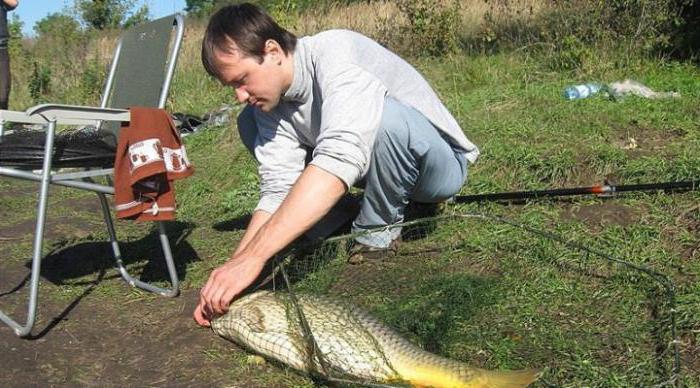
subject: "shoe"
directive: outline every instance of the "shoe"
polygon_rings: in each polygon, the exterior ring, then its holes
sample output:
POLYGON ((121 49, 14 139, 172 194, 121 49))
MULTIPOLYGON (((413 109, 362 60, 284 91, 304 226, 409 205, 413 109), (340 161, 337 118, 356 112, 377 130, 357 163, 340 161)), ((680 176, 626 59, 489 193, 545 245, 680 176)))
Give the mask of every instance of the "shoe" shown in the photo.
POLYGON ((354 265, 366 262, 381 262, 384 258, 396 256, 401 238, 397 238, 390 243, 389 247, 383 248, 379 248, 366 245, 356 241, 354 241, 348 252, 348 263, 354 265))

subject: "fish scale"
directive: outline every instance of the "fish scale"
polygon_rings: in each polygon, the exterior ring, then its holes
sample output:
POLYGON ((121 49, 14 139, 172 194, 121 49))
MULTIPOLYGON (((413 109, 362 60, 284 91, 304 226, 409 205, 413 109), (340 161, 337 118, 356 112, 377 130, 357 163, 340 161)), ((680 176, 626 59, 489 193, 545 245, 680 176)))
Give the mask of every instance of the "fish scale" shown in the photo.
POLYGON ((299 306, 307 323, 327 370, 322 367, 310 348, 292 299, 287 292, 258 291, 234 301, 226 314, 212 321, 212 330, 219 335, 253 351, 307 373, 316 372, 328 378, 350 378, 360 382, 373 382, 384 383, 407 382, 414 386, 435 387, 525 387, 539 377, 540 372, 536 370, 506 371, 488 371, 430 353, 414 345, 365 311, 332 298, 304 294, 297 296, 299 306))

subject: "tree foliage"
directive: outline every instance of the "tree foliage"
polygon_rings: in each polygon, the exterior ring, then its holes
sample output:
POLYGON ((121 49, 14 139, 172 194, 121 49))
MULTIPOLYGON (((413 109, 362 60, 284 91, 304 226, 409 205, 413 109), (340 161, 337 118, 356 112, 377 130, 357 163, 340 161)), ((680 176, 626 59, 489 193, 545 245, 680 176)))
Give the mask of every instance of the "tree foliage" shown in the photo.
POLYGON ((203 16, 207 15, 211 12, 215 5, 216 0, 186 0, 186 4, 185 9, 189 14, 197 16, 203 16))
POLYGON ((133 11, 136 4, 135 0, 75 0, 75 7, 83 22, 87 25, 95 29, 100 30, 115 28, 132 25, 142 21, 148 20, 148 8, 145 4, 135 11, 133 11))
POLYGON ((73 36, 80 33, 80 25, 78 21, 69 15, 61 13, 52 13, 37 22, 34 27, 34 30, 40 38, 42 35, 64 36, 73 36))

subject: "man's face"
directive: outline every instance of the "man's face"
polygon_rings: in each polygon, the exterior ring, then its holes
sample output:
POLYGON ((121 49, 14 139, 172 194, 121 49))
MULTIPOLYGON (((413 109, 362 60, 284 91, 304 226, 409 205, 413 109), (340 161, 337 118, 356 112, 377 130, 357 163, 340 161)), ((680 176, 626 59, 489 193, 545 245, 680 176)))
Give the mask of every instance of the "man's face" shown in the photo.
POLYGON ((284 53, 275 41, 267 41, 262 64, 255 58, 245 55, 242 51, 235 47, 229 52, 224 52, 219 50, 215 51, 215 63, 221 75, 220 81, 224 84, 234 88, 237 100, 241 103, 245 103, 257 107, 263 111, 268 112, 277 106, 283 93, 288 89, 291 83, 284 74, 281 62, 285 57, 284 53))

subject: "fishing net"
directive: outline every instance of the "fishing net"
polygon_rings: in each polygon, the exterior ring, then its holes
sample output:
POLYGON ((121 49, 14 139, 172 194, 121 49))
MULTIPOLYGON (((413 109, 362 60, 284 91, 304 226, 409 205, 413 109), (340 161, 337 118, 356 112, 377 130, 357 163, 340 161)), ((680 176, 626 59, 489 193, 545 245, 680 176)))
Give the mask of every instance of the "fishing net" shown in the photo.
MULTIPOLYGON (((269 337, 261 346, 273 349, 278 353, 289 353, 289 347, 299 350, 304 359, 298 365, 282 360, 284 364, 303 370, 318 381, 365 386, 405 386, 405 381, 384 379, 389 373, 356 373, 367 369, 365 364, 384 365, 391 356, 380 340, 365 344, 369 356, 355 358, 348 356, 351 339, 344 337, 365 313, 424 351, 466 364, 486 369, 545 368, 540 384, 580 386, 642 386, 677 384, 680 370, 678 344, 675 327, 673 283, 665 276, 635 262, 606 252, 610 247, 601 248, 594 237, 578 241, 542 230, 541 225, 524 225, 494 215, 457 212, 454 207, 451 214, 419 219, 402 224, 402 241, 396 255, 357 265, 348 264, 348 248, 355 236, 347 234, 308 244, 297 244, 273 260, 271 274, 258 288, 275 291, 284 307, 280 310, 289 324, 285 329, 295 337, 291 343, 278 336, 269 337), (319 321, 330 326, 339 336, 331 339, 319 321)), ((361 342, 366 335, 373 336, 376 328, 364 327, 365 332, 350 336, 361 342)), ((625 250, 614 250, 622 256, 625 250)))
MULTIPOLYGON (((93 167, 108 168, 113 166, 116 149, 116 138, 112 132, 98 130, 94 127, 69 128, 56 133, 54 141, 54 148, 52 156, 52 166, 56 168, 85 167, 93 167)), ((42 169, 46 136, 45 130, 28 127, 17 126, 0 137, 0 166, 27 169, 42 169)))

